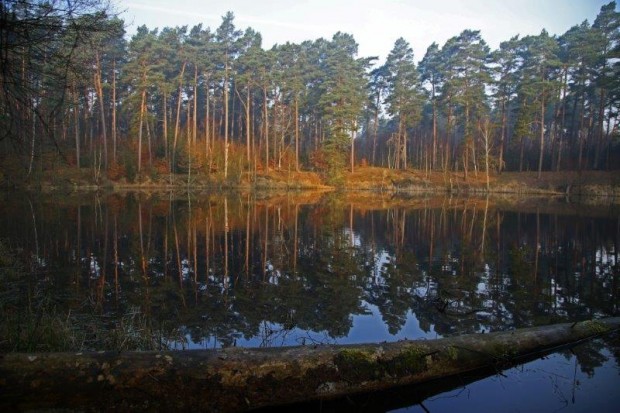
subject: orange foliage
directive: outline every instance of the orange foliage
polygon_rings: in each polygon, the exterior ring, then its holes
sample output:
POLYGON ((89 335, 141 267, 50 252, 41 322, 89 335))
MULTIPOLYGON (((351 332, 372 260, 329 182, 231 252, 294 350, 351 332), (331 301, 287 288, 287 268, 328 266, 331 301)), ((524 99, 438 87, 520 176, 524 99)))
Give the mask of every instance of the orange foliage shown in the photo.
POLYGON ((164 159, 156 159, 153 163, 152 167, 155 172, 161 175, 168 174, 170 173, 170 169, 169 162, 164 159))
POLYGON ((110 163, 108 167, 107 174, 108 179, 113 180, 111 181, 116 181, 126 176, 126 171, 124 165, 118 164, 118 163, 114 161, 110 162, 110 163))

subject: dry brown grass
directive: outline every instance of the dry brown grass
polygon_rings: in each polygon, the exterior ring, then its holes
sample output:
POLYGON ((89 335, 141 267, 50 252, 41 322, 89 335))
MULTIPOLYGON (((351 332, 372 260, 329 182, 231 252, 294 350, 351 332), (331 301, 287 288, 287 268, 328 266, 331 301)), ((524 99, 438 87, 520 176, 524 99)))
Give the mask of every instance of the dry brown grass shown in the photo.
MULTIPOLYGON (((115 164, 111 165, 107 172, 107 179, 95 181, 93 168, 77 168, 50 161, 51 168, 26 176, 24 166, 13 159, 3 159, 0 174, 4 185, 22 187, 50 189, 96 189, 102 186, 109 186, 115 189, 130 189, 188 187, 187 175, 175 175, 171 181, 167 162, 156 163, 152 169, 156 174, 145 172, 132 183, 123 177, 123 168, 115 164)), ((436 193, 456 193, 467 194, 487 192, 486 177, 482 171, 470 171, 466 181, 463 171, 445 173, 441 171, 428 172, 414 169, 398 170, 367 166, 358 166, 353 173, 345 172, 344 190, 409 194, 436 193)), ((559 172, 543 172, 540 180, 535 172, 507 172, 491 175, 489 192, 498 194, 537 195, 582 195, 586 196, 620 198, 620 171, 563 171, 559 172)), ((270 169, 266 171, 262 169, 255 174, 246 171, 224 180, 223 174, 213 173, 208 175, 204 173, 192 174, 190 187, 195 189, 221 187, 249 190, 299 190, 332 188, 327 184, 326 177, 311 171, 297 172, 293 169, 270 169)))

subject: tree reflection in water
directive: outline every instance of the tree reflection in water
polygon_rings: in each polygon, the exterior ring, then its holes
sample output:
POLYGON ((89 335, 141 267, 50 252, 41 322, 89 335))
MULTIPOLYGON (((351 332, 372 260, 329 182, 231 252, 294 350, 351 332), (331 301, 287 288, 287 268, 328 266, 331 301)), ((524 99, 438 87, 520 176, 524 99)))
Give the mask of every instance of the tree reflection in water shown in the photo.
MULTIPOLYGON (((288 195, 264 200, 248 194, 211 195, 131 194, 124 195, 28 198, 25 194, 1 206, 0 238, 27 257, 33 273, 21 293, 53 301, 55 312, 71 316, 74 323, 83 323, 83 347, 95 349, 149 344, 156 348, 200 348, 238 345, 271 346, 335 342, 395 340, 492 331, 618 314, 618 247, 620 228, 617 207, 576 206, 562 202, 534 201, 517 205, 492 199, 434 198, 399 199, 307 194, 288 195), (137 320, 148 337, 132 340, 120 334, 137 320), (380 329, 374 314, 382 320, 380 329)), ((591 369, 602 363, 601 349, 594 345, 576 354, 583 369, 591 369)), ((33 305, 23 298, 14 305, 33 305)))

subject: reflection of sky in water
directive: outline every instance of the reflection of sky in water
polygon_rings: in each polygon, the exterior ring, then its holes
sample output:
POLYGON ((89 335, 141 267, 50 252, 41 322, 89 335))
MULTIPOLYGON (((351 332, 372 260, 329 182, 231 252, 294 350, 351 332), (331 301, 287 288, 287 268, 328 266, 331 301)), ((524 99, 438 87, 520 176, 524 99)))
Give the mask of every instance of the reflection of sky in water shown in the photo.
POLYGON ((357 315, 353 317, 353 326, 347 338, 336 340, 340 344, 349 344, 370 342, 395 341, 409 339, 434 338, 439 337, 432 331, 428 334, 421 330, 417 318, 410 310, 407 314, 407 320, 403 328, 396 335, 391 335, 388 331, 387 325, 382 321, 381 316, 377 307, 366 303, 365 306, 371 314, 367 315, 357 315))
MULTIPOLYGON (((240 347, 271 347, 301 345, 328 344, 354 344, 386 341, 390 342, 404 340, 442 338, 433 329, 427 333, 420 328, 418 320, 412 312, 408 311, 405 325, 397 334, 393 335, 388 332, 388 328, 383 320, 377 307, 364 302, 363 305, 368 314, 352 315, 352 326, 346 337, 332 338, 325 332, 318 332, 306 331, 298 328, 286 329, 281 325, 276 323, 263 323, 261 334, 248 339, 241 337, 237 338, 236 345, 240 347)), ((202 342, 193 342, 190 335, 186 335, 186 348, 193 349, 199 349, 221 347, 220 343, 212 336, 202 342)), ((180 344, 174 348, 183 348, 180 344)))
MULTIPOLYGON (((521 412, 608 413, 620 411, 620 369, 612 358, 605 361, 603 365, 594 369, 595 373, 590 377, 579 369, 574 354, 567 358, 564 354, 557 353, 502 372, 488 378, 430 398, 423 402, 424 408, 431 412, 521 412)), ((424 412, 423 406, 417 405, 395 410, 401 412, 424 412)), ((602 352, 608 359, 611 354, 606 350, 602 352)))
MULTIPOLYGON (((589 209, 582 215, 525 212, 481 209, 481 204, 465 200, 463 206, 418 208, 405 206, 374 210, 346 208, 343 216, 341 204, 300 205, 258 205, 214 200, 193 210, 183 201, 155 203, 127 199, 121 208, 95 208, 85 203, 77 209, 49 202, 36 205, 38 230, 23 231, 36 224, 19 213, 6 212, 0 224, 0 234, 29 253, 44 282, 61 294, 59 300, 91 304, 114 326, 129 311, 156 318, 164 344, 176 349, 217 348, 227 344, 242 347, 273 347, 297 345, 346 344, 435 338, 455 334, 478 333, 618 314, 618 216, 589 217, 589 209), (74 217, 59 225, 54 216, 74 217), (139 216, 145 232, 134 224, 139 216)), ((574 358, 555 355, 471 385, 428 401, 429 411, 620 411, 609 407, 619 399, 620 372, 612 361, 595 368, 593 379, 577 370, 576 404, 572 404, 574 358)), ((593 364, 586 356, 578 361, 587 367, 593 364)))

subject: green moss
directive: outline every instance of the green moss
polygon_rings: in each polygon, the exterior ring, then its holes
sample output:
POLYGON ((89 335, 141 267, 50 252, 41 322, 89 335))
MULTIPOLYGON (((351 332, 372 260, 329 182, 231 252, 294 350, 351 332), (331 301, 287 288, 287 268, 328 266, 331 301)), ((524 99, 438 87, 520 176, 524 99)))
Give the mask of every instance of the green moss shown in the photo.
POLYGON ((397 376, 404 375, 411 375, 420 373, 427 370, 430 356, 428 354, 428 350, 426 347, 417 345, 412 345, 404 349, 395 357, 385 363, 385 369, 388 374, 397 376))
POLYGON ((404 347, 396 356, 389 358, 380 357, 372 351, 368 351, 349 349, 341 350, 334 358, 334 362, 343 380, 374 380, 391 376, 397 376, 414 375, 426 371, 432 362, 432 358, 425 346, 415 345, 404 347))
POLYGON ((344 349, 335 354, 333 361, 337 368, 343 379, 348 380, 368 380, 377 378, 382 375, 382 370, 375 357, 373 351, 366 351, 351 349, 344 349))
POLYGON ((491 355, 498 361, 514 358, 518 354, 517 349, 508 345, 504 343, 494 343, 492 347, 491 355))
POLYGON ((458 359, 459 352, 458 351, 455 347, 451 346, 448 346, 445 351, 447 355, 450 360, 455 361, 458 359))
POLYGON ((587 331, 593 334, 600 334, 609 331, 609 328, 604 324, 599 321, 595 320, 588 320, 581 323, 583 328, 587 329, 587 331))

